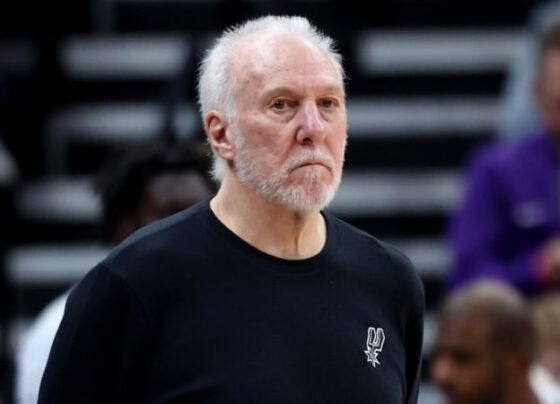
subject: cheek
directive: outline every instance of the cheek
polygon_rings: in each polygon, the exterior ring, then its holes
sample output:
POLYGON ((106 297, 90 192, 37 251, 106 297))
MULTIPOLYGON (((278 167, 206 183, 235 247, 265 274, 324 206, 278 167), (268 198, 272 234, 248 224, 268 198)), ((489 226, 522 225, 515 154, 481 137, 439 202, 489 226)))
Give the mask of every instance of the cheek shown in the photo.
POLYGON ((346 139, 345 138, 341 138, 333 139, 332 141, 329 145, 329 150, 334 158, 339 167, 341 167, 343 163, 344 159, 346 139))
POLYGON ((548 122, 549 125, 556 127, 560 126, 560 107, 558 102, 547 102, 543 108, 543 114, 548 122))
POLYGON ((251 148, 256 157, 270 161, 280 160, 290 147, 290 138, 283 133, 282 130, 274 125, 257 122, 253 122, 243 128, 243 133, 245 133, 247 146, 251 148))
POLYGON ((472 391, 484 396, 492 395, 492 392, 496 391, 502 383, 500 380, 500 376, 494 364, 486 363, 482 363, 477 366, 469 373, 470 377, 470 382, 469 384, 472 391))
POLYGON ((337 149, 343 149, 347 139, 347 126, 345 122, 345 121, 336 125, 335 125, 332 131, 332 136, 331 134, 330 138, 334 144, 336 144, 337 149))

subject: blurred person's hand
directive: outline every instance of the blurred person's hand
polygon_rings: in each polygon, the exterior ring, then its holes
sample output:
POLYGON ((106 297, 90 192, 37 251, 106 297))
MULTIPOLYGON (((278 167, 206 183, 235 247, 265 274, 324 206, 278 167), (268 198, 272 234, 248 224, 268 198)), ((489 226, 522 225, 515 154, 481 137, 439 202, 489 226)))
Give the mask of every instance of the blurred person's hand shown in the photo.
POLYGON ((538 271, 541 278, 546 284, 560 284, 560 236, 555 236, 547 241, 541 249, 538 255, 538 271))

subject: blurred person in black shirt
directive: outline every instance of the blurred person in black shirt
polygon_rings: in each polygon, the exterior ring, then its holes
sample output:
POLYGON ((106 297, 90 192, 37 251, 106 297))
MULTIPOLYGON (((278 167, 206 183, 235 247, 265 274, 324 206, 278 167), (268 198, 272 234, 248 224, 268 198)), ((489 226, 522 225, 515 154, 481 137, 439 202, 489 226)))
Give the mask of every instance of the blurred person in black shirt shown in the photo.
MULTIPOLYGON (((214 186, 208 176, 207 148, 200 144, 187 144, 182 146, 168 147, 156 145, 126 152, 123 158, 114 159, 109 165, 99 184, 103 209, 102 224, 104 240, 112 245, 118 243, 141 227, 180 211, 212 195, 214 186)), ((40 382, 46 364, 51 345, 63 315, 68 293, 66 293, 49 304, 40 314, 23 337, 17 352, 16 361, 16 387, 15 392, 17 404, 37 404, 40 382)))

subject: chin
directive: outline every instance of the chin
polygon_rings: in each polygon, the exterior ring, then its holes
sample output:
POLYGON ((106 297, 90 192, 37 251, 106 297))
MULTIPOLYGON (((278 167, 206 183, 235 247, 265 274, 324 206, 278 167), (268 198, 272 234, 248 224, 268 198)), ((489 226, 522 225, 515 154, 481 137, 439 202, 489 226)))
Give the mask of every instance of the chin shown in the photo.
POLYGON ((275 197, 276 202, 288 207, 293 210, 304 213, 319 211, 325 208, 332 200, 336 191, 335 187, 317 183, 312 184, 308 184, 283 188, 277 190, 275 197))

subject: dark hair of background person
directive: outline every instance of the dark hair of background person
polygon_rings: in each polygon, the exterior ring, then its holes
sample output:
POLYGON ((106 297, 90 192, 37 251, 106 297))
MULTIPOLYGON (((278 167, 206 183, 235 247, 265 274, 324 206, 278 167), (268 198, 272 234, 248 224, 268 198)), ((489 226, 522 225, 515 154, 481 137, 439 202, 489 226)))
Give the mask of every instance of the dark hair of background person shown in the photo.
POLYGON ((187 172, 191 171, 201 176, 207 184, 211 192, 215 192, 215 184, 208 178, 208 172, 210 165, 208 156, 209 148, 203 142, 192 142, 173 145, 157 144, 146 145, 124 152, 120 150, 121 158, 112 157, 96 181, 96 187, 101 197, 103 211, 101 225, 102 239, 107 242, 113 242, 116 227, 120 218, 138 208, 144 197, 150 181, 159 175, 173 173, 187 172))

